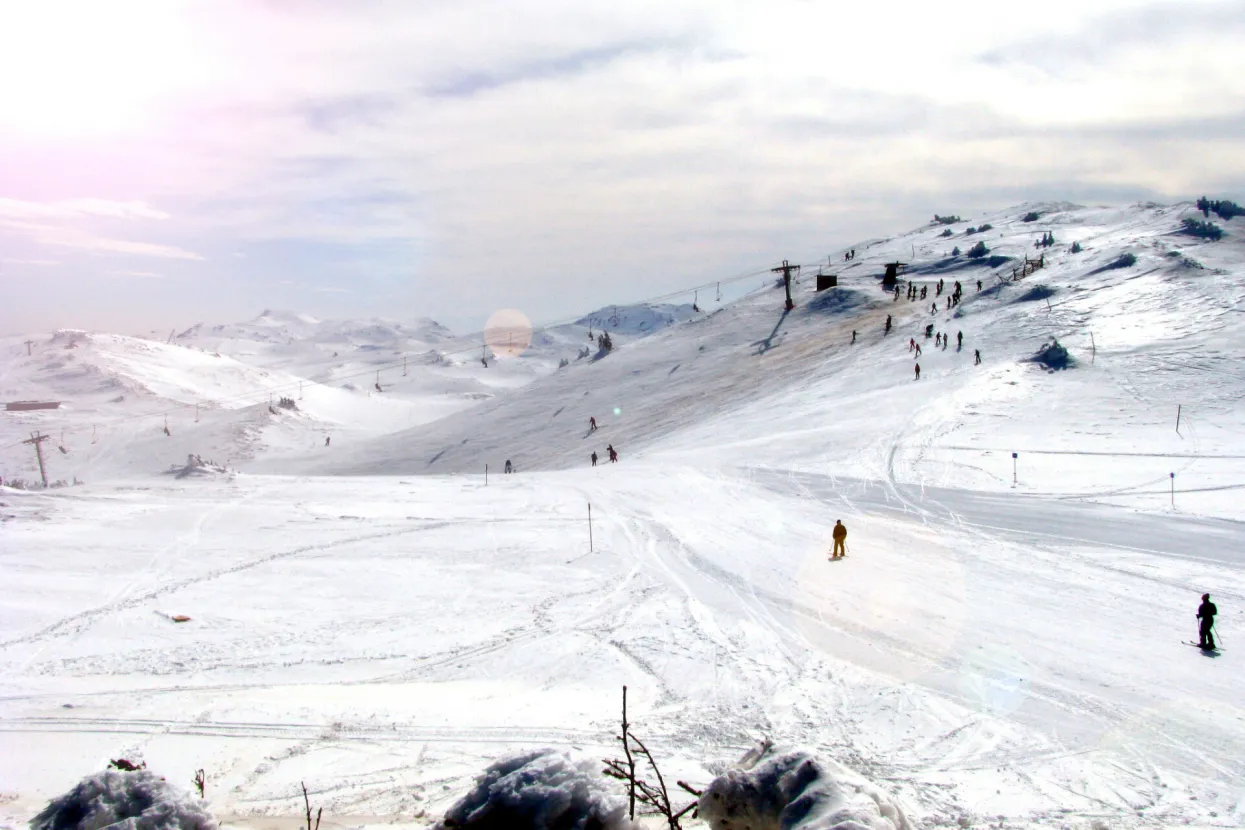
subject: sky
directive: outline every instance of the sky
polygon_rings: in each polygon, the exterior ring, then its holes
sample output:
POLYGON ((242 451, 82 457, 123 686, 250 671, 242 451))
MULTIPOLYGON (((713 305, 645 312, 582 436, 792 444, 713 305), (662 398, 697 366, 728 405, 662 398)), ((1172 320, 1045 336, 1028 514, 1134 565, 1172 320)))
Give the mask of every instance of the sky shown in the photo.
POLYGON ((1239 0, 1154 3, 1107 0, 1050 0, 1038 7, 969 0, 951 4, 728 0, 201 0, 0 0, 0 245, 0 333, 36 333, 69 326, 142 334, 200 322, 235 322, 272 307, 330 317, 433 318, 461 332, 476 331, 497 309, 516 308, 538 323, 755 271, 787 259, 806 262, 928 222, 935 212, 966 216, 1026 201, 1063 200, 1092 204, 1188 200, 1203 194, 1245 202, 1245 15, 1239 0))

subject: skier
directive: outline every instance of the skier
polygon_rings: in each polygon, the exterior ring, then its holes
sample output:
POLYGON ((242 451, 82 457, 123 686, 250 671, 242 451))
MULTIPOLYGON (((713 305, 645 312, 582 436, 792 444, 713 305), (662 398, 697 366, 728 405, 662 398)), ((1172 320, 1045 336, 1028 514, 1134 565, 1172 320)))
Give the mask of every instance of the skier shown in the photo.
POLYGON ((949 342, 949 336, 944 335, 942 342, 942 350, 946 350, 948 346, 949 342))
POLYGON ((618 461, 618 454, 616 450, 612 447, 612 444, 607 446, 607 450, 609 457, 610 462, 614 463, 618 461))
POLYGON ((1217 608, 1210 600, 1210 594, 1204 594, 1196 615, 1199 620, 1199 644, 1201 648, 1211 650, 1216 648, 1213 635, 1214 619, 1217 613, 1217 608))
POLYGON ((852 341, 853 345, 856 341, 857 337, 857 332, 856 330, 852 330, 852 341))
POLYGON ((942 336, 940 332, 936 334, 935 343, 936 347, 941 346, 942 336))
POLYGON ((597 466, 598 458, 597 452, 593 451, 590 457, 592 466, 597 466))
POLYGON ((937 311, 937 307, 936 303, 932 303, 931 306, 931 313, 932 315, 936 315, 937 311))
POLYGON ((981 360, 980 350, 974 349, 975 359, 975 365, 980 365, 982 361, 981 360))
POLYGON ((977 281, 977 291, 981 292, 982 288, 982 282, 979 278, 977 281))
POLYGON ((325 437, 325 442, 324 446, 329 448, 331 440, 331 439, 330 435, 325 437))
POLYGON ((885 327, 885 333, 889 333, 892 327, 892 320, 891 315, 888 315, 886 320, 885 327))
POLYGON ((920 380, 920 367, 918 362, 915 366, 915 380, 920 380))
POLYGON ((921 354, 921 348, 919 344, 915 344, 915 358, 919 358, 921 354))
POLYGON ((949 296, 946 300, 946 309, 949 311, 951 307, 952 303, 952 298, 949 296))
POLYGON ((508 474, 512 473, 513 469, 511 461, 509 459, 505 461, 504 469, 504 473, 508 474))
POLYGON ((899 288, 897 285, 894 290, 893 302, 897 302, 899 298, 899 288))
POLYGON ((596 431, 598 427, 593 415, 590 419, 590 431, 596 431))
POLYGON ((957 332, 957 350, 962 347, 963 334, 961 330, 957 332))
POLYGON ((840 520, 836 520, 836 524, 833 530, 832 535, 834 542, 831 559, 838 559, 845 556, 845 541, 847 534, 847 530, 840 520))
POLYGON ((914 338, 910 338, 909 349, 911 353, 914 349, 915 349, 916 345, 914 338))

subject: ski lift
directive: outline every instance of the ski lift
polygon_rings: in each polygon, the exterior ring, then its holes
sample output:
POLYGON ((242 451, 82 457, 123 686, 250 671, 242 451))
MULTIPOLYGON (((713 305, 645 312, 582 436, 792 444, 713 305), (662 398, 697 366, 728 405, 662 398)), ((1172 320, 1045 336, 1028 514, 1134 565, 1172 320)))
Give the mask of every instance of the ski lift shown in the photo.
POLYGON ((609 320, 611 324, 616 328, 619 324, 619 318, 617 312, 617 306, 612 307, 613 312, 609 320))
POLYGON ((94 424, 92 427, 92 434, 91 443, 96 444, 98 440, 96 427, 94 424))
POLYGON ((698 291, 694 291, 693 312, 699 312, 700 310, 698 306, 698 291))
POLYGON ((68 451, 64 445, 64 435, 66 431, 62 430, 59 444, 58 445, 58 450, 63 454, 68 455, 68 451))
POLYGON ((164 415, 164 424, 163 431, 165 435, 171 437, 171 433, 169 428, 167 419, 167 415, 164 415))

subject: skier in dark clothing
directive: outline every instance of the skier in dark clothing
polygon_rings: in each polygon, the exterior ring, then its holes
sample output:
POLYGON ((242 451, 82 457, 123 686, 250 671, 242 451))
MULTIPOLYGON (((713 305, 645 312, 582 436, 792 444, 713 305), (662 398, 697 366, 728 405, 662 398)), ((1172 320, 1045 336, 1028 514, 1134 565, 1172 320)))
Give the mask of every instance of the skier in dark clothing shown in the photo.
POLYGON ((915 364, 915 378, 913 379, 920 380, 920 368, 919 364, 915 364))
POLYGON ((982 290, 982 282, 979 278, 979 280, 977 280, 977 290, 980 291, 982 290))
POLYGON ((957 332, 957 350, 962 346, 963 335, 962 330, 957 332))
POLYGON ((937 311, 937 306, 934 302, 931 306, 931 313, 932 315, 936 315, 937 311))
POLYGON ((1214 619, 1217 613, 1217 608, 1210 600, 1210 594, 1203 594, 1201 603, 1196 614, 1199 621, 1199 644, 1201 648, 1212 650, 1216 648, 1213 635, 1214 619))
POLYGON ((598 427, 596 422, 595 417, 590 417, 590 431, 596 431, 598 427))
POLYGON ((331 441, 331 437, 326 435, 325 440, 325 445, 326 447, 330 446, 331 441))
POLYGON ((607 450, 610 462, 613 463, 618 461, 618 454, 616 450, 612 447, 612 444, 607 446, 607 450))
POLYGON ((857 337, 857 331, 853 329, 852 334, 852 341, 853 345, 856 341, 857 337))
POLYGON ((598 458, 597 452, 593 451, 590 457, 592 466, 597 466, 598 458))
POLYGON ((974 351, 975 357, 975 365, 980 365, 982 361, 981 362, 981 358, 980 351, 975 349, 974 351))
POLYGON ((512 464, 510 460, 506 460, 504 467, 504 473, 508 474, 512 473, 513 469, 512 464))
POLYGON ((847 534, 847 530, 840 520, 836 520, 836 524, 832 533, 834 544, 831 559, 837 559, 842 558, 845 554, 845 541, 847 534))
POLYGON ((888 334, 892 327, 892 320, 891 315, 888 315, 886 320, 885 327, 885 332, 888 334))

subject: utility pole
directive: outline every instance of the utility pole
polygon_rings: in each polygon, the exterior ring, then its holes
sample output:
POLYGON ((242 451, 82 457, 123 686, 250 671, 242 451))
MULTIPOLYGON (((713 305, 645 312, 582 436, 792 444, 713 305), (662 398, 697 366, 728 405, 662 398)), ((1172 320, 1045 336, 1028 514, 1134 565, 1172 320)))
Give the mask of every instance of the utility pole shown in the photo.
POLYGON ((31 434, 31 439, 21 442, 24 444, 33 444, 37 455, 38 463, 44 488, 47 488, 48 482, 41 447, 42 442, 48 440, 49 436, 42 435, 36 432, 31 434))
POLYGON ((782 266, 770 269, 773 272, 783 274, 786 294, 786 302, 785 307, 787 311, 793 310, 794 304, 791 295, 791 274, 794 272, 798 273, 800 269, 799 265, 790 265, 787 260, 783 260, 782 266))

